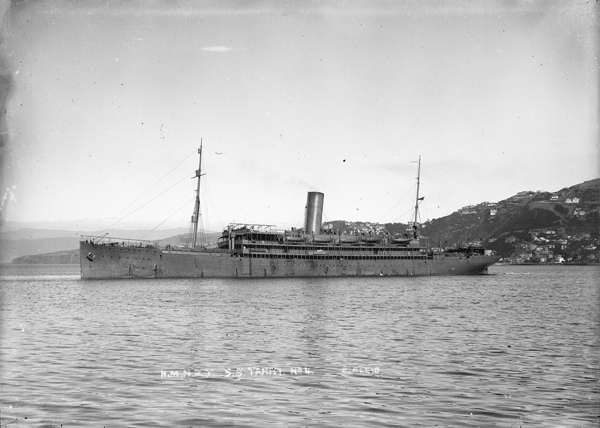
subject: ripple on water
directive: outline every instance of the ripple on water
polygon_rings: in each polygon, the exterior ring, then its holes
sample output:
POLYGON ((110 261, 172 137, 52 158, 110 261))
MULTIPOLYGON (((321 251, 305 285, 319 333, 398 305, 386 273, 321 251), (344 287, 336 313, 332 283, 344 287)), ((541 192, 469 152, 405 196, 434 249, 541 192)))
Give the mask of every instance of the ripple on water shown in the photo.
POLYGON ((593 426, 598 416, 599 327, 597 270, 573 268, 511 267, 511 271, 481 277, 259 280, 79 281, 77 273, 64 268, 47 272, 28 267, 21 274, 15 269, 0 277, 3 345, 0 351, 3 420, 25 425, 67 425, 188 426, 436 426, 593 426), (204 373, 211 376, 183 377, 183 371, 204 373), (271 374, 257 375, 256 368, 272 369, 271 374), (164 372, 180 374, 175 377, 163 377, 164 372))

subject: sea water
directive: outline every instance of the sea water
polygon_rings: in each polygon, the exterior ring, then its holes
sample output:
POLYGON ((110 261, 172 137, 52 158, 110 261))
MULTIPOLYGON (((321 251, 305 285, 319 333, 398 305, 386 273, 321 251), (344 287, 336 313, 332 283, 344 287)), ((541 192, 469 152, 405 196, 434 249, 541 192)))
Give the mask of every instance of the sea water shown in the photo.
POLYGON ((409 427, 420 426, 487 427, 593 427, 598 425, 600 390, 599 386, 600 268, 585 266, 500 266, 490 268, 490 275, 454 277, 239 279, 80 280, 78 266, 2 266, 1 278, 0 426, 92 426, 215 426, 230 427, 294 426, 409 427))

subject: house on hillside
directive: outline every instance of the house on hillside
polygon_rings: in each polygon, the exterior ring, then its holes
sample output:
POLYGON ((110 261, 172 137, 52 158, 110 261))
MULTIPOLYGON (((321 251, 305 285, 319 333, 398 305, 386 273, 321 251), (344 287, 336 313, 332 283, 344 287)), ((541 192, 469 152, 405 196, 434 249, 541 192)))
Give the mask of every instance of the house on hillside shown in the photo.
POLYGON ((580 200, 579 199, 579 198, 574 197, 576 198, 567 198, 565 201, 565 203, 570 204, 578 204, 580 200))
POLYGON ((535 193, 531 191, 522 191, 512 197, 515 199, 522 200, 528 198, 530 198, 535 195, 535 193))

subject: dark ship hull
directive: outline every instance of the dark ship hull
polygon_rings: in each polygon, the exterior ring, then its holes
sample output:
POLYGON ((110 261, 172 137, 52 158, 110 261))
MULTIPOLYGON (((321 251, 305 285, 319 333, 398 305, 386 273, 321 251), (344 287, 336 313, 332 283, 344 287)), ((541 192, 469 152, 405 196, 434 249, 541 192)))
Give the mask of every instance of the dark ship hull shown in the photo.
POLYGON ((487 273, 487 268, 498 261, 499 257, 485 254, 482 249, 470 247, 454 251, 435 254, 417 247, 369 246, 308 246, 304 244, 255 244, 242 238, 232 244, 243 248, 229 250, 195 251, 162 248, 153 244, 131 245, 116 243, 92 243, 90 239, 80 243, 81 270, 82 278, 180 278, 203 277, 209 278, 262 277, 335 277, 449 275, 474 275, 487 273))
POLYGON ((357 231, 350 233, 321 229, 324 195, 319 192, 309 192, 306 207, 304 229, 280 231, 269 225, 231 224, 224 230, 215 249, 196 245, 199 210, 199 193, 201 172, 200 168, 196 172, 198 183, 194 213, 192 217, 193 232, 191 244, 187 247, 160 246, 154 242, 130 241, 100 236, 83 237, 80 246, 81 277, 86 279, 119 278, 241 278, 325 277, 456 275, 473 275, 486 273, 489 266, 501 259, 477 244, 460 248, 431 250, 421 245, 418 238, 417 217, 419 199, 418 180, 414 222, 409 232, 403 236, 393 236, 384 229, 357 231))

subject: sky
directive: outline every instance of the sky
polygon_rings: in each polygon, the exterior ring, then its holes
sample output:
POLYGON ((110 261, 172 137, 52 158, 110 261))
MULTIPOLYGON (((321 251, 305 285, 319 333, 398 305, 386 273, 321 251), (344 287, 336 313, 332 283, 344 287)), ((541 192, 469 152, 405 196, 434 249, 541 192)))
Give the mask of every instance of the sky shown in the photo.
POLYGON ((136 225, 162 228, 187 226, 192 215, 199 144, 202 140, 202 202, 204 227, 217 231, 230 222, 270 224, 283 228, 302 225, 307 191, 324 192, 324 220, 387 222, 409 221, 414 204, 418 161, 421 156, 420 220, 443 217, 466 205, 503 200, 522 190, 555 191, 599 176, 598 3, 590 1, 304 1, 100 1, 24 0, 3 3, 0 42, 0 133, 3 195, 1 213, 4 224, 52 222, 69 228, 136 225))

